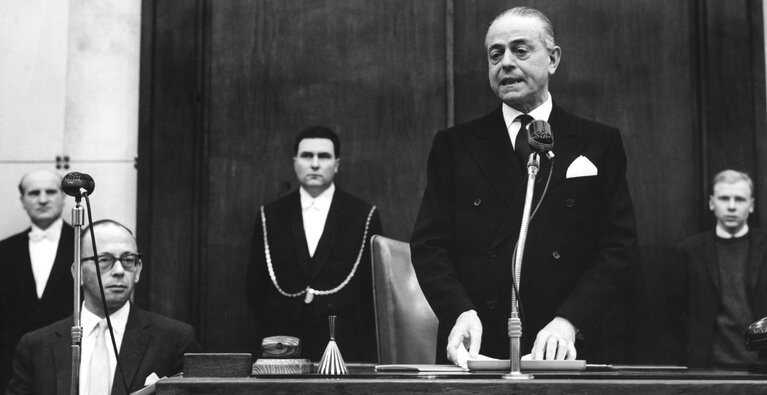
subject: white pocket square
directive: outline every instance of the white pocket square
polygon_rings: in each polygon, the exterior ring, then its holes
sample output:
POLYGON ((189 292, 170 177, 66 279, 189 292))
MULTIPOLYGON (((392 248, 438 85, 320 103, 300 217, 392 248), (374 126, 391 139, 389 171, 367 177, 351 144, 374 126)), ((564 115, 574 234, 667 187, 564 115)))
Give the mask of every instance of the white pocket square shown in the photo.
POLYGON ((591 176, 595 176, 598 174, 598 170, 596 166, 585 156, 581 155, 572 162, 568 168, 566 174, 566 178, 571 178, 591 176))

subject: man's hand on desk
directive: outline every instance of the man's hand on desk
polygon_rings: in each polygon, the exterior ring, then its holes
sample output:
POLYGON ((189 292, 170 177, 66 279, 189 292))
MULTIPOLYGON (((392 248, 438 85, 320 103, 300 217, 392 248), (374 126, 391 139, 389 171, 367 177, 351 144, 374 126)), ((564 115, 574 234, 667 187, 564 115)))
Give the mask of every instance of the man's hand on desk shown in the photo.
POLYGON ((575 328, 567 319, 560 317, 556 317, 538 333, 531 353, 534 360, 575 360, 577 355, 575 345, 575 338, 576 332, 575 328))
POLYGON ((477 358, 479 354, 483 329, 480 321, 475 310, 470 310, 462 313, 456 320, 456 322, 449 335, 447 341, 447 358, 456 365, 467 368, 467 359, 472 358, 477 358), (468 347, 468 354, 465 352, 468 347))

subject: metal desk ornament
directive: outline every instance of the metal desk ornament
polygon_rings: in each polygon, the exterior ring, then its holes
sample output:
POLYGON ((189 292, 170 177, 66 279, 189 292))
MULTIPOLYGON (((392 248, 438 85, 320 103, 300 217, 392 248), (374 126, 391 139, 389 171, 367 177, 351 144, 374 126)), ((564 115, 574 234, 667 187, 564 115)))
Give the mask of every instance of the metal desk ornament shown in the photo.
POLYGON ((328 317, 329 326, 330 340, 319 363, 318 374, 323 375, 347 375, 349 372, 338 347, 335 341, 335 324, 336 316, 332 315, 328 317))

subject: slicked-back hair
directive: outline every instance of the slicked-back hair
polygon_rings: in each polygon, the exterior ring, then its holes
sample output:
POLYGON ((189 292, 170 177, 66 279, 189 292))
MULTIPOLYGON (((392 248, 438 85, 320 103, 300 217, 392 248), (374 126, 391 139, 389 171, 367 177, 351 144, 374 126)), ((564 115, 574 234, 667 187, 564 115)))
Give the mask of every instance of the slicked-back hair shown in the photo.
POLYGON ((338 137, 335 132, 328 128, 323 126, 312 126, 300 132, 296 137, 294 143, 294 155, 298 155, 298 146, 303 139, 318 138, 328 139, 331 140, 334 146, 334 151, 335 158, 340 158, 340 142, 338 137))
POLYGON ((497 21, 507 16, 532 17, 541 21, 544 25, 543 34, 541 35, 541 39, 549 51, 553 50, 556 45, 555 34, 553 25, 550 19, 542 12, 536 9, 522 6, 506 10, 500 14, 491 22, 490 27, 497 21))

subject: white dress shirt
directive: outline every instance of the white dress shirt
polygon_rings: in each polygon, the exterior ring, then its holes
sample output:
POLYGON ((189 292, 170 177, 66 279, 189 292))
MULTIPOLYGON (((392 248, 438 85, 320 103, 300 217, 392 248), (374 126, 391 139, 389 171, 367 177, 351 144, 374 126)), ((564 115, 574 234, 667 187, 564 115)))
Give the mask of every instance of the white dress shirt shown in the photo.
MULTIPOLYGON (((502 105, 502 111, 504 119, 512 144, 516 150, 515 144, 516 138, 520 125, 520 121, 516 119, 516 118, 523 113, 505 104, 502 105)), ((536 108, 528 113, 534 120, 542 120, 548 122, 553 106, 552 96, 548 92, 548 97, 546 101, 536 108)))
POLYGON ((726 239, 733 238, 737 238, 745 236, 749 232, 749 227, 747 223, 735 234, 730 234, 725 228, 718 224, 717 223, 716 230, 716 235, 721 238, 726 239))
POLYGON ((329 187, 314 199, 302 186, 299 190, 301 200, 303 224, 305 235, 310 256, 313 257, 319 241, 323 233, 329 210, 333 197, 335 188, 333 183, 329 187))
MULTIPOLYGON (((98 324, 102 319, 87 309, 83 302, 81 312, 81 325, 83 329, 83 335, 81 353, 80 378, 80 395, 101 395, 99 394, 89 394, 88 388, 90 363, 96 341, 98 324)), ((110 316, 116 344, 119 352, 125 331, 130 310, 130 301, 121 308, 110 316)), ((112 345, 111 338, 107 329, 106 336, 106 341, 108 352, 110 377, 109 375, 110 388, 114 389, 114 383, 112 383, 116 367, 116 359, 112 345)))
POLYGON ((29 234, 29 252, 33 274, 35 282, 38 299, 42 297, 54 263, 56 255, 63 224, 62 218, 59 218, 52 224, 47 229, 43 230, 34 224, 29 234))

